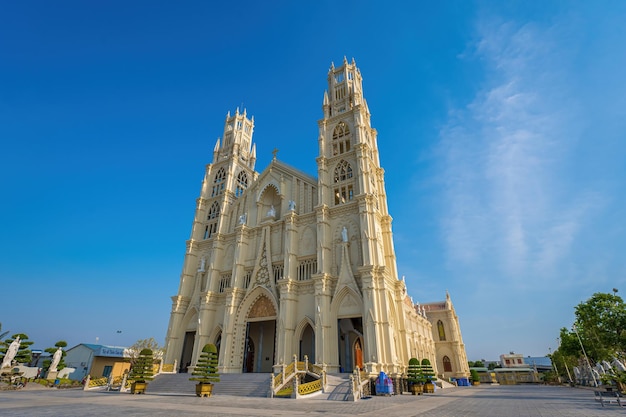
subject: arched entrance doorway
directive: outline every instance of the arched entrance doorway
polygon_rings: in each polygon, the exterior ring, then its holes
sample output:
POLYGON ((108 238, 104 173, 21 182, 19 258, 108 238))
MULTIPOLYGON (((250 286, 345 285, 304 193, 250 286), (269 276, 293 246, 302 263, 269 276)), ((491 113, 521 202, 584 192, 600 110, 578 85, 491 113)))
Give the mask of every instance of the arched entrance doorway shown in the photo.
POLYGON ((246 342, 243 361, 242 372, 247 373, 253 372, 264 373, 272 373, 275 360, 276 318, 276 311, 272 302, 267 296, 261 295, 257 299, 249 311, 246 323, 246 333, 245 338, 246 342))
POLYGON ((362 367, 363 363, 362 344, 363 330, 361 317, 353 317, 351 318, 343 318, 338 320, 338 331, 339 335, 338 340, 339 344, 338 348, 339 356, 340 372, 353 372, 356 366, 362 367))
POLYGON ((299 359, 304 360, 305 355, 308 356, 310 362, 315 362, 316 358, 315 353, 315 334, 313 329, 310 324, 307 324, 304 329, 301 335, 299 342, 299 359))
POLYGON ((185 333, 183 341, 183 347, 181 353, 181 357, 179 367, 179 371, 182 373, 187 373, 191 362, 193 351, 195 337, 196 331, 189 331, 185 333))

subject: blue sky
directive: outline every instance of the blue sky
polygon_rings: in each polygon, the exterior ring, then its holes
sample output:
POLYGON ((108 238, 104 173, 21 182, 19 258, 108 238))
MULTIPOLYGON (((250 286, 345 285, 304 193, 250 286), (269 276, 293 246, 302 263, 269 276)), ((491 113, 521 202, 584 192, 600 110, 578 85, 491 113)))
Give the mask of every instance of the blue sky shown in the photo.
POLYGON ((423 2, 171 2, 5 1, 0 14, 0 266, 2 330, 27 333, 38 348, 47 348, 59 340, 125 345, 149 336, 164 341, 173 296, 177 291, 185 248, 203 175, 227 112, 243 106, 254 118, 259 170, 263 170, 278 147, 278 158, 311 174, 316 174, 317 128, 329 64, 354 57, 361 71, 385 174, 399 268, 415 301, 438 301, 449 291, 458 313, 469 359, 492 359, 510 351, 539 357, 555 347, 559 328, 572 325, 574 306, 598 291, 609 292, 615 287, 626 292, 625 230, 626 162, 625 3, 617 1, 423 2))

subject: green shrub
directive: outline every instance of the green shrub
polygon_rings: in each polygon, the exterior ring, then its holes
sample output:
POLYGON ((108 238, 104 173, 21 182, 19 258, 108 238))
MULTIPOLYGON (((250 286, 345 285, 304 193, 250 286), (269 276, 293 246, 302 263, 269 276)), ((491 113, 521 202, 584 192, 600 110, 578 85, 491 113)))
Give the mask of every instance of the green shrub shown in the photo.
POLYGON ((149 381, 153 379, 153 366, 154 360, 152 350, 148 349, 143 349, 140 353, 138 358, 132 368, 129 375, 128 379, 137 382, 144 382, 149 381))
POLYGON ((429 360, 430 359, 424 358, 421 362, 421 371, 428 381, 433 381, 437 379, 433 369, 429 360))
POLYGON ((480 381, 480 377, 477 370, 475 369, 471 369, 470 372, 470 377, 473 382, 478 382, 480 381))
POLYGON ((192 374, 194 376, 189 380, 199 382, 203 384, 209 384, 212 382, 219 382, 220 380, 218 372, 218 354, 217 347, 213 344, 206 344, 204 347, 192 374))

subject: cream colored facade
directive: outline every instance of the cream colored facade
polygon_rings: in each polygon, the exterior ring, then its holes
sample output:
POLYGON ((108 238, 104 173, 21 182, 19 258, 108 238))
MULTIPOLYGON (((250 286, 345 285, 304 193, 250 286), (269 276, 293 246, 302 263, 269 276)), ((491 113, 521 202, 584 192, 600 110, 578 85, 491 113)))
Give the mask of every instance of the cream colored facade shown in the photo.
MULTIPOLYGON (((317 179, 275 158, 261 173, 255 172, 256 148, 252 141, 254 118, 248 118, 245 110, 226 117, 223 138, 216 141, 212 161, 207 167, 186 252, 178 294, 174 296, 166 341, 166 363, 178 362, 182 371, 195 363, 204 344, 213 343, 219 346, 220 373, 271 372, 275 365, 291 362, 293 355, 326 365, 330 372, 350 372, 359 366, 374 374, 382 370, 392 375, 404 372, 410 357, 427 358, 438 368, 440 362, 431 322, 427 314, 412 303, 403 279, 398 279, 390 216, 388 212, 383 171, 379 161, 376 130, 370 126, 370 114, 362 89, 362 77, 354 62, 344 61, 340 67, 331 66, 323 102, 323 117, 319 122, 317 179)), ((445 354, 454 358, 454 371, 449 376, 468 376, 468 369, 456 314, 441 317, 460 344, 446 346, 445 354)))

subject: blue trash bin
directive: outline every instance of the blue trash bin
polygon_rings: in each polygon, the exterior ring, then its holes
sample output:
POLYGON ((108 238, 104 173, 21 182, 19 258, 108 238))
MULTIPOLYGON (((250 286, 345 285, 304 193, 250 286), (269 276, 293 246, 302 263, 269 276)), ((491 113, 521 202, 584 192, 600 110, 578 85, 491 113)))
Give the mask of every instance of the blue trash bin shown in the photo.
POLYGON ((375 382, 376 395, 391 395, 394 393, 393 384, 392 380, 383 372, 380 373, 375 382))

